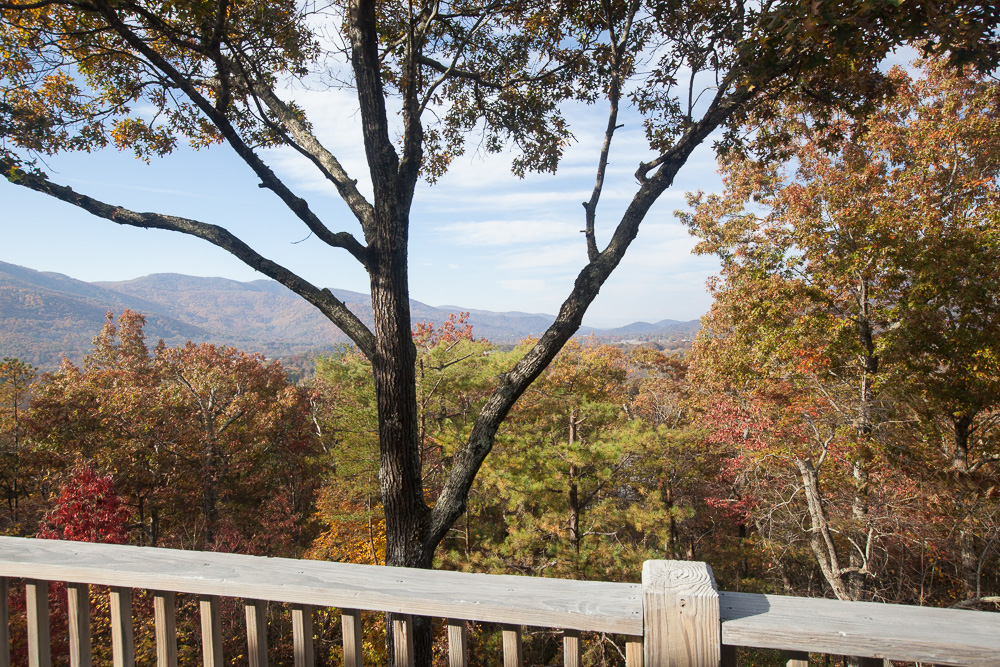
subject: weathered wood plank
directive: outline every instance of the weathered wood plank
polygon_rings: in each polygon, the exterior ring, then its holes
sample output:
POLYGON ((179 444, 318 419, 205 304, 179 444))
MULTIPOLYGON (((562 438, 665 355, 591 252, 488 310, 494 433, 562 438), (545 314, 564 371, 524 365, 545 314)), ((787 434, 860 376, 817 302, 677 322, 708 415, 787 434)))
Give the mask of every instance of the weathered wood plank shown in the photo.
POLYGON ((625 643, 626 649, 626 667, 643 667, 643 636, 628 636, 625 643))
POLYGON ((51 667, 51 652, 49 614, 49 581, 29 579, 25 581, 28 646, 28 667, 51 667))
POLYGON ((467 667, 468 663, 467 632, 466 622, 462 620, 454 619, 448 619, 449 667, 467 667))
MULTIPOLYGON (((19 577, 254 598, 305 604, 403 612, 440 617, 642 635, 640 590, 636 585, 428 571, 170 550, 138 547, 0 537, 0 577, 19 577)), ((723 642, 730 645, 882 658, 944 665, 995 666, 1000 652, 1000 615, 990 613, 724 592, 720 594, 723 642)))
POLYGON ((967 665, 971 667, 996 667, 1000 653, 1000 614, 962 610, 928 608, 867 602, 855 602, 743 593, 721 592, 720 596, 723 642, 732 645, 841 655, 868 656, 883 659, 944 665, 967 665))
POLYGON ((503 657, 504 667, 523 667, 523 662, 522 629, 520 625, 503 625, 502 630, 503 657))
POLYGON ((268 667, 267 638, 266 601, 260 600, 247 600, 244 605, 246 622, 248 649, 248 659, 249 667, 268 667))
POLYGON ((67 588, 69 644, 70 662, 70 667, 91 667, 92 663, 89 585, 81 583, 68 583, 67 588))
POLYGON ((124 587, 111 587, 110 592, 111 628, 112 633, 113 667, 135 667, 135 654, 131 597, 131 589, 124 587))
POLYGON ((209 595, 201 595, 199 601, 202 639, 203 663, 205 667, 224 667, 224 661, 222 640, 220 604, 219 596, 209 595))
POLYGON ((178 663, 177 650, 176 610, 176 594, 171 591, 154 591, 154 617, 157 659, 157 667, 177 667, 178 663))
POLYGON ((0 577, 0 667, 11 667, 10 650, 9 598, 9 580, 5 577, 0 577))
POLYGON ((344 651, 344 667, 363 667, 363 639, 361 617, 361 611, 356 609, 342 609, 342 631, 344 651))
POLYGON ((393 663, 395 667, 413 667, 415 656, 414 650, 413 623, 412 616, 407 614, 393 615, 392 623, 394 659, 393 663))
POLYGON ((191 593, 367 610, 386 611, 435 617, 639 635, 642 629, 639 586, 630 584, 534 578, 505 575, 489 575, 247 556, 235 554, 192 552, 156 548, 0 537, 0 576, 18 576, 191 593))
POLYGON ((292 605, 291 610, 293 634, 293 651, 294 667, 314 667, 315 663, 313 634, 313 608, 309 605, 292 605))
POLYGON ((582 667, 582 663, 581 632, 573 630, 567 630, 563 632, 563 643, 564 667, 582 667))
POLYGON ((721 657, 721 632, 719 612, 719 598, 711 568, 705 563, 682 561, 645 561, 642 572, 644 628, 644 663, 646 667, 718 667, 721 657))

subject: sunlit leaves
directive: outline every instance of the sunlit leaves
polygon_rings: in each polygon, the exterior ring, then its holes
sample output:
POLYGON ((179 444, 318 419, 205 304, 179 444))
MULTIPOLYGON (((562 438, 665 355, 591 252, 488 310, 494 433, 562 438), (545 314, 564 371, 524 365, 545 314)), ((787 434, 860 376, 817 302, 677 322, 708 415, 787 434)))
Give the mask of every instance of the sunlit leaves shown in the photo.
POLYGON ((267 79, 282 73, 299 72, 314 53, 312 38, 302 25, 302 10, 290 2, 191 2, 64 3, 54 2, 34 9, 17 9, 18 1, 0 12, 0 78, 4 94, 0 109, 0 128, 7 139, 6 155, 27 161, 34 153, 49 154, 66 150, 92 150, 112 144, 145 159, 170 152, 181 139, 197 147, 221 140, 220 130, 191 95, 200 95, 245 131, 252 144, 274 141, 249 96, 244 72, 267 79))
POLYGON ((289 384, 281 366, 237 350, 208 344, 169 348, 159 344, 151 355, 145 346, 142 316, 127 310, 115 323, 110 316, 82 370, 68 363, 40 384, 31 408, 32 433, 37 448, 48 457, 53 470, 72 467, 77 455, 100 470, 114 470, 117 489, 134 515, 134 542, 258 553, 296 553, 310 521, 318 470, 317 443, 309 417, 309 396, 289 384))

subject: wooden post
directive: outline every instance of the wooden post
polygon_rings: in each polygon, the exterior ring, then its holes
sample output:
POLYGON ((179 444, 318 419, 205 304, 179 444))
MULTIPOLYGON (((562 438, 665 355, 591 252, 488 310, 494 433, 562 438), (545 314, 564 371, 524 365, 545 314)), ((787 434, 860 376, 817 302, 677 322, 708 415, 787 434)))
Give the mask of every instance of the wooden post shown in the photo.
POLYGON ((718 592, 711 568, 705 563, 681 561, 645 561, 642 572, 643 620, 644 628, 644 667, 718 667, 721 659, 721 624, 718 592))
POLYGON ((267 642, 266 601, 260 600, 246 600, 245 605, 245 612, 248 647, 248 661, 249 667, 268 667, 267 642))
POLYGON ((90 613, 89 585, 84 583, 67 583, 70 667, 92 667, 90 613))
POLYGON ((578 630, 563 630, 564 667, 582 667, 582 654, 580 638, 581 634, 578 630))
POLYGON ((203 655, 203 662, 205 667, 224 667, 223 656, 220 606, 218 597, 213 595, 201 595, 200 600, 200 609, 203 655))
POLYGON ((315 662, 313 638, 313 609, 312 605, 292 604, 293 647, 294 667, 314 667, 315 662))
POLYGON ((122 587, 112 586, 110 590, 111 623, 113 658, 113 667, 135 667, 135 656, 131 599, 131 589, 122 587))
POLYGON ((643 637, 639 636, 626 636, 626 667, 643 667, 643 637))
POLYGON ((394 667, 413 667, 415 655, 413 645, 413 625, 412 616, 408 614, 393 614, 392 626, 394 638, 393 644, 394 650, 394 667))
POLYGON ((51 667, 51 652, 49 622, 49 607, 48 603, 49 581, 29 580, 25 582, 26 596, 27 628, 28 640, 28 667, 51 667))
POLYGON ((154 616, 157 658, 157 667, 178 667, 177 647, 176 616, 175 592, 171 591, 154 591, 154 616))
POLYGON ((464 620, 448 619, 449 663, 449 667, 467 667, 468 663, 467 644, 467 632, 466 623, 464 620))
POLYGON ((11 667, 10 658, 10 640, 9 617, 9 583, 7 577, 0 577, 0 667, 11 667))
POLYGON ((363 667, 363 642, 361 618, 361 610, 349 609, 342 609, 342 631, 344 651, 344 667, 363 667))
POLYGON ((504 667, 522 667, 523 663, 522 633, 520 626, 510 625, 502 625, 502 638, 504 661, 504 667))

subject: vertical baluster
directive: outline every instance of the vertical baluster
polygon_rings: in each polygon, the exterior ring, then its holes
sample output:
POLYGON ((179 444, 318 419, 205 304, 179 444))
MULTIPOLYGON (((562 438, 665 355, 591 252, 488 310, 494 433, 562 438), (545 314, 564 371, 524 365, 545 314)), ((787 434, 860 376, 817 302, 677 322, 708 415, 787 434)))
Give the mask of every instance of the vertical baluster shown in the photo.
POLYGON ((503 625, 502 631, 504 662, 504 667, 521 667, 523 663, 522 634, 520 626, 510 625, 503 625))
POLYGON ((582 667, 581 633, 576 630, 563 630, 564 667, 582 667))
POLYGON ((392 624, 394 640, 393 642, 394 650, 394 667, 413 667, 414 663, 413 632, 413 625, 412 616, 407 614, 397 614, 393 616, 392 624))
POLYGON ((467 667, 468 662, 467 645, 467 633, 466 622, 462 620, 449 619, 448 624, 449 658, 449 667, 467 667))
POLYGON ((394 658, 393 664, 396 667, 413 667, 413 617, 408 614, 394 614, 392 620, 392 643, 394 658))
POLYGON ((721 654, 720 667, 737 667, 737 646, 724 644, 721 647, 721 654))
POLYGON ((51 655, 49 621, 49 607, 48 603, 49 581, 27 580, 25 585, 26 591, 26 601, 28 644, 28 667, 51 667, 51 655))
POLYGON ((363 667, 363 652, 361 614, 360 610, 344 609, 342 613, 342 630, 344 653, 344 667, 363 667))
POLYGON ((626 636, 626 667, 643 667, 643 662, 644 658, 643 651, 643 637, 639 636, 626 636))
POLYGON ((262 600, 246 600, 245 605, 245 613, 247 630, 248 652, 249 667, 268 667, 267 644, 266 602, 262 600))
POLYGON ((154 617, 156 641, 157 667, 177 667, 178 663, 177 650, 176 614, 175 592, 171 591, 154 591, 154 617))
POLYGON ((9 583, 7 577, 0 577, 0 667, 10 667, 10 641, 9 618, 9 583))
POLYGON ((201 595, 199 603, 200 609, 203 655, 203 663, 205 667, 224 667, 223 660, 221 620, 219 598, 213 595, 201 595))
POLYGON ((795 651, 785 651, 786 663, 786 667, 809 667, 809 662, 808 653, 795 651))
POLYGON ((113 667, 135 667, 135 657, 131 597, 131 589, 122 587, 111 587, 110 592, 111 622, 113 657, 113 667))
POLYGON ((92 667, 90 613, 89 585, 84 583, 67 583, 70 664, 72 667, 92 667))
POLYGON ((313 639, 313 606, 297 604, 292 606, 293 647, 294 661, 294 667, 314 667, 315 661, 313 639))

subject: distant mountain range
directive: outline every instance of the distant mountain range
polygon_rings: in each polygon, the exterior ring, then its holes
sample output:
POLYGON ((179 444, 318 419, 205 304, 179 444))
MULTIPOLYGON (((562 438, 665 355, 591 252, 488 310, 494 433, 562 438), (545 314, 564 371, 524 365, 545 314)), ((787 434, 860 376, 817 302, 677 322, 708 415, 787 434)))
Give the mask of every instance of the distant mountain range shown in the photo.
MULTIPOLYGON (((147 339, 153 342, 161 338, 170 346, 182 344, 189 340, 231 345, 275 358, 329 352, 348 338, 309 304, 283 286, 271 280, 242 282, 221 278, 205 278, 176 274, 156 274, 127 281, 86 283, 58 273, 42 272, 0 261, 0 357, 12 356, 46 370, 56 367, 63 355, 78 363, 92 347, 92 340, 103 324, 108 310, 118 314, 127 307, 147 316, 147 339)), ((444 322, 450 313, 469 311, 474 334, 498 344, 510 344, 528 336, 539 336, 554 319, 552 315, 515 312, 502 313, 451 306, 435 307, 411 300, 413 322, 444 322)), ((684 347, 700 326, 699 321, 664 320, 656 323, 637 322, 617 329, 582 328, 578 336, 594 336, 602 341, 653 342, 668 347, 684 347)), ((332 292, 368 324, 373 321, 369 295, 335 288, 332 292)))

